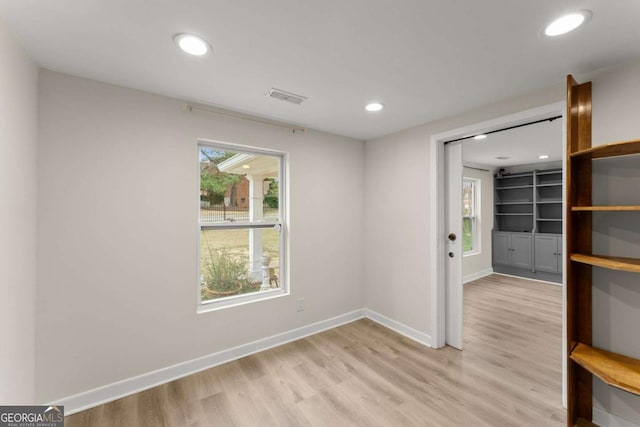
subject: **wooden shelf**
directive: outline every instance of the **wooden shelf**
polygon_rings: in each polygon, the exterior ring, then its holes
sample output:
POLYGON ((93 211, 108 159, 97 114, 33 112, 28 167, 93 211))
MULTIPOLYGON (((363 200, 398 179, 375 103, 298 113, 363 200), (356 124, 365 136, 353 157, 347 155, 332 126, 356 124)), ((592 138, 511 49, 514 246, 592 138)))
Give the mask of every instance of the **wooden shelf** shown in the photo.
POLYGON ((578 343, 571 353, 570 358, 588 371, 610 385, 640 396, 640 360, 599 349, 580 343, 578 343))
POLYGON ((553 222, 560 222, 563 220, 560 218, 537 218, 536 221, 553 222))
POLYGON ((636 272, 640 273, 640 259, 634 258, 628 258, 599 255, 571 254, 570 259, 573 261, 591 265, 610 269, 631 272, 636 272))
POLYGON ((619 206, 575 206, 570 209, 573 211, 640 211, 640 205, 633 206, 631 205, 623 205, 619 206))
POLYGON ((564 202, 561 200, 544 200, 540 201, 540 200, 535 203, 540 204, 561 204, 564 202))
POLYGON ((640 140, 633 140, 629 141, 619 142, 601 145, 587 149, 574 152, 570 154, 570 158, 585 157, 593 159, 612 157, 636 154, 640 154, 640 140))

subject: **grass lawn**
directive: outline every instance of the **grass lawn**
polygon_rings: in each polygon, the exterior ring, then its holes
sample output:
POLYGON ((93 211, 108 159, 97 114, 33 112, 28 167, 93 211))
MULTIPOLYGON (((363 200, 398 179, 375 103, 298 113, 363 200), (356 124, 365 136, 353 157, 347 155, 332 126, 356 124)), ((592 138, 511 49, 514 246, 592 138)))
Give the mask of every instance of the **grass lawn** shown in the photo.
MULTIPOLYGON (((205 230, 201 231, 201 255, 205 257, 210 251, 220 251, 225 249, 229 252, 238 254, 245 253, 248 260, 249 246, 249 230, 245 229, 231 229, 229 230, 205 230)), ((263 252, 272 257, 277 257, 279 252, 279 232, 272 229, 261 229, 263 240, 263 252)))
POLYGON ((463 237, 462 235, 463 243, 463 252, 467 252, 473 249, 473 243, 472 220, 469 218, 463 218, 463 237))

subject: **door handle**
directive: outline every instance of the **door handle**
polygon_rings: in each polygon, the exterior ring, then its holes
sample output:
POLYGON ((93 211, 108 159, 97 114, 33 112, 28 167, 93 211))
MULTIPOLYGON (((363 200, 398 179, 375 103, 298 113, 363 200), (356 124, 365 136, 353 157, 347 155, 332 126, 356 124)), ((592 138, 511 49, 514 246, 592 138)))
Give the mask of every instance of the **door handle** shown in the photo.
POLYGON ((451 233, 448 235, 448 239, 453 242, 454 241, 455 241, 457 237, 455 233, 451 233))
POLYGON ((453 252, 449 252, 448 254, 450 258, 453 258, 454 257, 454 253, 453 252))

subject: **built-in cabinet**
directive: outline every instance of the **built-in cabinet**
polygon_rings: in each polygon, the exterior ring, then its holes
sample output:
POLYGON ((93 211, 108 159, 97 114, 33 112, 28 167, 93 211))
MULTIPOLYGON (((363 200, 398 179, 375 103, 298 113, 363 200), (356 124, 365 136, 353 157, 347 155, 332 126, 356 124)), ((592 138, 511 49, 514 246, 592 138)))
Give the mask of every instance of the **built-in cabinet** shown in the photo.
POLYGON ((495 178, 495 228, 497 231, 530 233, 533 229, 534 223, 534 179, 533 172, 524 173, 501 176, 495 178))
POLYGON ((531 234, 500 232, 496 232, 494 235, 493 254, 494 264, 504 265, 517 268, 531 269, 532 253, 533 246, 531 234))
POLYGON ((539 171, 535 172, 536 182, 535 207, 536 205, 535 220, 535 233, 545 233, 562 234, 562 170, 552 170, 550 171, 539 171))
POLYGON ((548 234, 536 234, 534 238, 534 243, 535 251, 534 255, 535 263, 535 270, 538 271, 552 273, 562 273, 562 250, 563 242, 561 236, 548 234))
POLYGON ((562 271, 562 198, 562 169, 550 169, 495 176, 495 215, 493 238, 493 271, 560 282, 562 271))

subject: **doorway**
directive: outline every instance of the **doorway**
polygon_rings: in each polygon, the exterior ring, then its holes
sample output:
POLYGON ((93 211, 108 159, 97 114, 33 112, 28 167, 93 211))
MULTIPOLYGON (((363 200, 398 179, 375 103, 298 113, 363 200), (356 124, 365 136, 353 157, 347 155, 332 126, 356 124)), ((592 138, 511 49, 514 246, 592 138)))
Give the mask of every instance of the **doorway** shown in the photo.
POLYGON ((493 272, 562 284, 562 218, 563 214, 562 173, 563 167, 562 116, 558 115, 542 121, 536 120, 520 126, 461 141, 462 145, 463 181, 462 189, 463 241, 463 283, 468 283, 493 272))
MULTIPOLYGON (((432 333, 433 347, 441 347, 447 344, 462 349, 463 325, 462 294, 463 296, 462 249, 464 243, 462 239, 450 240, 451 234, 462 235, 462 220, 459 227, 454 230, 447 229, 449 215, 450 201, 462 200, 462 186, 456 186, 458 193, 454 195, 447 187, 452 176, 463 178, 463 149, 447 154, 446 142, 457 139, 489 132, 508 127, 561 115, 562 140, 565 139, 564 115, 565 103, 560 102, 456 129, 431 136, 431 165, 432 181, 431 192, 434 203, 431 210, 431 225, 436 237, 432 242, 432 252, 435 256, 436 267, 432 272, 432 323, 434 327, 432 333)), ((566 326, 566 320, 563 313, 563 340, 566 326)), ((564 150, 561 164, 565 164, 564 150)), ((564 253, 560 262, 564 265, 564 253)), ((566 369, 563 356, 563 371, 566 369)), ((564 285, 562 289, 564 305, 564 285)), ((565 282, 563 273, 561 283, 565 282)), ((454 208, 453 212, 462 212, 454 208)), ((564 199, 564 189, 561 197, 564 199)))

